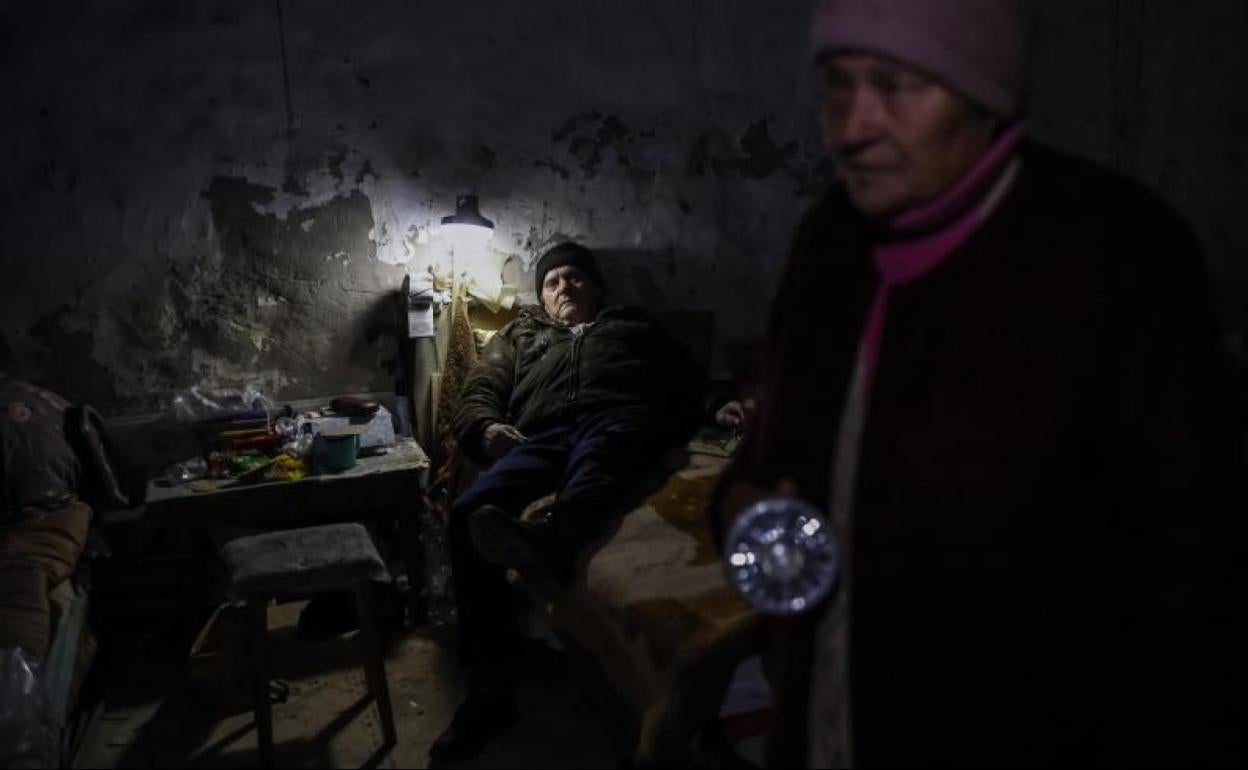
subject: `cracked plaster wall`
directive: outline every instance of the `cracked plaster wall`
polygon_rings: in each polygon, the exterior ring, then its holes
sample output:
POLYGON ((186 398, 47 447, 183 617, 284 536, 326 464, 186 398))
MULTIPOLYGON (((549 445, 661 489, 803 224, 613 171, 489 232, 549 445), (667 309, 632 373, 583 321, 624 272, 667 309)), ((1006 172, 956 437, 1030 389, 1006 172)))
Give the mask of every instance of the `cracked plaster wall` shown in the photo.
MULTIPOLYGON (((506 0, 340 3, 323 0, 49 2, 0 4, 0 65, 4 73, 7 117, 0 124, 0 260, 0 366, 113 413, 156 410, 179 388, 256 382, 279 398, 390 388, 394 343, 386 298, 409 269, 421 270, 437 246, 417 244, 416 233, 452 210, 455 194, 475 190, 498 228, 493 247, 511 256, 504 275, 528 291, 531 259, 555 239, 574 237, 600 250, 617 299, 659 307, 715 310, 720 343, 757 336, 792 226, 827 177, 814 120, 813 84, 802 53, 809 3, 742 0, 506 0)), ((1063 1, 1036 6, 1030 123, 1040 137, 1111 164, 1159 189, 1198 225, 1232 322, 1243 321, 1247 230, 1235 211, 1248 186, 1243 145, 1248 109, 1238 92, 1248 12, 1243 2, 1063 1)))

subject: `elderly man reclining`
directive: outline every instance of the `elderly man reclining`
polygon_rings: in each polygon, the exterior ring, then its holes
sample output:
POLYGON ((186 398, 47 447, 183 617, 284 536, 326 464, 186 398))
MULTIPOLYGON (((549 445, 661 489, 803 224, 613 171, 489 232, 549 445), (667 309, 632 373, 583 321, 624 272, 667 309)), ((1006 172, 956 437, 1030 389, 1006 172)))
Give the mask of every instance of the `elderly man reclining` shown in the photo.
MULTIPOLYGON (((508 606, 505 567, 514 567, 529 581, 563 580, 577 546, 586 543, 643 490, 667 450, 688 441, 704 413, 704 379, 689 353, 640 309, 603 305, 605 288, 592 251, 565 242, 544 253, 534 274, 541 307, 527 307, 492 339, 465 384, 454 426, 463 452, 490 465, 457 500, 450 514, 450 538, 460 632, 460 658, 468 676, 468 695, 450 725, 431 749, 431 760, 457 759, 475 753, 492 734, 516 719, 514 681, 521 636, 508 606), (553 490, 557 492, 554 504, 534 520, 518 520, 525 506, 553 490)), ((724 427, 740 424, 746 417, 744 404, 730 401, 715 417, 724 427)))

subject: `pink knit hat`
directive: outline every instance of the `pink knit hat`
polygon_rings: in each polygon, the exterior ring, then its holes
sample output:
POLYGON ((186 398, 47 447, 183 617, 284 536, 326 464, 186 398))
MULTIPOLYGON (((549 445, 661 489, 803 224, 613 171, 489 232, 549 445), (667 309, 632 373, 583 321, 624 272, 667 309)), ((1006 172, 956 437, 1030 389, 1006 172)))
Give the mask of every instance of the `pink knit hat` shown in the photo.
POLYGON ((812 51, 816 57, 835 51, 859 51, 883 55, 923 70, 996 115, 1005 118, 1014 117, 1019 107, 1023 57, 1021 10, 1018 0, 820 0, 812 23, 812 51))

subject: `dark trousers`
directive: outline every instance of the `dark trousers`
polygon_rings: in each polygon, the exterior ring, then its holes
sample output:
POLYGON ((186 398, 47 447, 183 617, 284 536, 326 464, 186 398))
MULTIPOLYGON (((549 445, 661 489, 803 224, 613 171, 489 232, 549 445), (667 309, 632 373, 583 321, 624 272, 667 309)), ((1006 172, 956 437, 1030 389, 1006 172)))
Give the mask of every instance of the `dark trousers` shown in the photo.
POLYGON ((461 663, 473 674, 488 678, 509 675, 520 652, 520 631, 510 605, 505 570, 482 559, 471 541, 467 522, 472 513, 485 505, 494 505, 517 518, 531 502, 555 490, 555 527, 569 560, 577 547, 592 539, 609 521, 639 499, 660 463, 664 448, 651 415, 633 410, 612 410, 579 417, 569 424, 530 436, 480 474, 474 482, 456 501, 449 516, 449 537, 459 625, 461 663))

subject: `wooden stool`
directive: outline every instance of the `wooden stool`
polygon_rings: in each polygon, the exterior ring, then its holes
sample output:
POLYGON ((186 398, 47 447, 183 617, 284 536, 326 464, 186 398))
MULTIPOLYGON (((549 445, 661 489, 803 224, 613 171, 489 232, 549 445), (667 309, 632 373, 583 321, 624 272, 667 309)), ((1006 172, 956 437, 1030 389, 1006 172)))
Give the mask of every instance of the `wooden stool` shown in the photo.
POLYGON ((375 582, 388 582, 389 575, 366 529, 356 522, 276 532, 234 539, 221 548, 221 556, 227 570, 231 597, 246 601, 253 704, 261 761, 266 768, 273 765, 272 715, 268 695, 269 678, 267 608, 276 595, 299 594, 354 589, 361 625, 362 660, 369 690, 379 709, 386 748, 398 742, 381 647, 377 632, 377 614, 372 594, 375 582))

